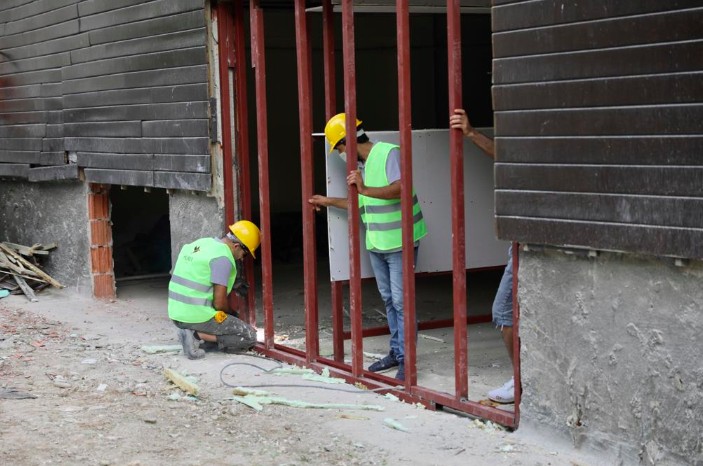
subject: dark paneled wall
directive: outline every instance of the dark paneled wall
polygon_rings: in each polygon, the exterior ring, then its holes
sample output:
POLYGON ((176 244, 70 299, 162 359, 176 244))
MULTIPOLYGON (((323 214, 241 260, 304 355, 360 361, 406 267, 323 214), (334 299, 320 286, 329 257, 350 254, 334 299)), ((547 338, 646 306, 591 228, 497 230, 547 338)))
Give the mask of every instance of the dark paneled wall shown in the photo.
POLYGON ((524 242, 587 247, 694 258, 703 258, 703 4, 698 0, 622 0, 610 2, 494 0, 493 17, 495 134, 497 151, 496 168, 496 213, 499 238, 524 242))
POLYGON ((88 182, 181 189, 209 190, 211 186, 208 119, 208 80, 204 0, 4 0, 0 5, 0 88, 0 175, 36 181, 78 178, 78 167, 83 168, 88 182))

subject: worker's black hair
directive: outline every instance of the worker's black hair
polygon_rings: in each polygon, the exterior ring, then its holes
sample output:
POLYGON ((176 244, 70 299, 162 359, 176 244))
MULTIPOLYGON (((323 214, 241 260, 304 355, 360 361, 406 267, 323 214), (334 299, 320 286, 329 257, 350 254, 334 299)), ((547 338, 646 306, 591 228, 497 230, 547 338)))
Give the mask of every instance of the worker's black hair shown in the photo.
POLYGON ((365 143, 369 141, 369 137, 366 134, 364 129, 362 125, 358 125, 360 126, 357 126, 357 134, 361 133, 357 138, 357 143, 365 143))

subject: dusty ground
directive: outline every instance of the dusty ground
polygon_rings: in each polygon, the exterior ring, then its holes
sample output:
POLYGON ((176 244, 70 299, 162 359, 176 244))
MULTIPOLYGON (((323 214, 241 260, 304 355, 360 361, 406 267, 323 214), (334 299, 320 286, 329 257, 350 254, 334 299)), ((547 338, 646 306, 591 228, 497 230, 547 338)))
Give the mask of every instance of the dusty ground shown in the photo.
POLYGON ((520 434, 506 432, 474 420, 443 412, 428 411, 375 394, 334 391, 315 388, 321 386, 353 390, 348 384, 332 385, 307 381, 296 375, 276 376, 247 365, 231 366, 224 371, 224 381, 237 385, 288 384, 297 386, 263 388, 285 398, 311 402, 380 406, 384 411, 349 409, 305 409, 267 404, 260 413, 232 400, 232 390, 220 381, 220 371, 231 362, 251 363, 270 369, 278 363, 241 355, 210 353, 203 360, 189 361, 180 353, 147 354, 142 345, 177 345, 174 329, 159 302, 120 300, 109 304, 72 295, 67 291, 43 291, 39 303, 29 303, 19 295, 0 300, 0 456, 3 464, 32 465, 49 464, 112 465, 213 464, 217 465, 394 464, 586 465, 592 464, 567 447, 547 439, 536 444, 520 434), (191 376, 200 389, 198 398, 190 397, 170 383, 162 373, 166 367, 191 376), (395 430, 383 422, 390 417, 409 431, 395 430))

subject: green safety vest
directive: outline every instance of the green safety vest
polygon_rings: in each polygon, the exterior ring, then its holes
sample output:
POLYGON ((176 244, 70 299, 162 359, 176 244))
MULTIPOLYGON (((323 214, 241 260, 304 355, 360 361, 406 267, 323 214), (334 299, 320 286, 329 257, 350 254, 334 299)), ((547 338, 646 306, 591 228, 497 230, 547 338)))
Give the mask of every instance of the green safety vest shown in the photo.
POLYGON ((170 319, 181 322, 190 323, 199 323, 206 322, 213 318, 217 310, 213 307, 214 287, 211 281, 210 261, 219 257, 227 257, 232 264, 232 268, 227 287, 228 295, 231 290, 235 281, 237 272, 235 261, 231 251, 227 244, 213 238, 201 238, 191 243, 184 245, 180 252, 169 284, 168 303, 168 314, 170 319))
MULTIPOLYGON (((359 206, 362 220, 366 229, 366 246, 368 250, 387 251, 402 248, 401 211, 401 199, 381 199, 359 195, 359 206)), ((389 185, 386 170, 386 161, 391 150, 399 146, 387 143, 379 142, 374 144, 365 163, 365 177, 364 182, 367 187, 384 187, 389 185)), ((413 189, 413 237, 415 242, 427 235, 427 229, 417 197, 413 189)))

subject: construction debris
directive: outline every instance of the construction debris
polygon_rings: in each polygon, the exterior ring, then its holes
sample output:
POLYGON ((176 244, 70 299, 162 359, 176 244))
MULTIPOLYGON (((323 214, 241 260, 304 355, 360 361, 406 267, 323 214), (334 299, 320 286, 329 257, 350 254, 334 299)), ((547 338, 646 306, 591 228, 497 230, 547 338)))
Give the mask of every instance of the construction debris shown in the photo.
POLYGON ((173 370, 165 367, 164 372, 164 376, 177 386, 187 393, 192 395, 197 396, 199 391, 199 387, 195 384, 186 379, 184 376, 173 370))
POLYGON ((176 353, 182 351, 182 345, 156 345, 148 346, 146 345, 141 347, 142 351, 148 354, 167 353, 173 352, 176 353))
POLYGON ((444 340, 440 338, 421 333, 419 336, 424 339, 435 341, 443 343, 446 343, 445 340, 444 340))
POLYGON ((285 398, 272 396, 271 392, 243 387, 237 387, 233 389, 234 400, 258 411, 263 410, 263 405, 274 404, 300 408, 325 409, 344 409, 363 410, 384 411, 383 407, 376 405, 348 404, 332 403, 312 403, 294 400, 289 400, 285 398))
POLYGON ((280 397, 249 395, 244 396, 233 396, 234 400, 258 411, 263 410, 263 405, 274 404, 298 408, 321 409, 367 410, 380 411, 384 410, 383 406, 374 405, 354 404, 332 403, 312 403, 295 400, 290 400, 280 397))
POLYGON ((385 418, 383 421, 385 425, 394 429, 397 430, 404 432, 409 432, 409 429, 404 426, 393 418, 385 418))
POLYGON ((6 242, 0 242, 0 290, 6 290, 13 294, 24 294, 30 302, 38 302, 35 293, 50 285, 56 288, 63 288, 64 286, 42 270, 36 256, 47 256, 50 250, 56 248, 55 242, 48 245, 36 244, 30 247, 6 242))

